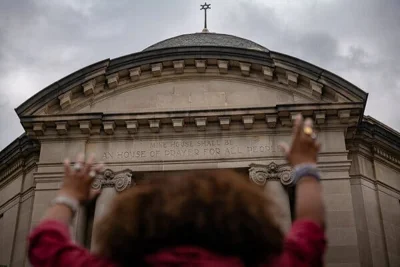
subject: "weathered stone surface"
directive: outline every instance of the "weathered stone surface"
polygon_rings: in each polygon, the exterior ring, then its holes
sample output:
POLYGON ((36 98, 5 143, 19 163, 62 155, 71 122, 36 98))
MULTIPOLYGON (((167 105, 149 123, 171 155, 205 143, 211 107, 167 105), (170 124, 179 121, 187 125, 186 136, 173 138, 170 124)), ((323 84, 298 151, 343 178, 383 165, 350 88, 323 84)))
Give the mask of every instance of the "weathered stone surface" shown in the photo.
POLYGON ((242 117, 242 121, 245 128, 246 129, 251 129, 253 127, 254 121, 254 116, 252 115, 247 115, 242 117))
POLYGON ((149 120, 149 124, 150 130, 154 133, 156 133, 160 131, 160 120, 149 120))
POLYGON ((57 122, 56 125, 56 129, 58 133, 58 134, 63 135, 67 134, 69 128, 69 124, 66 122, 57 122))
POLYGON ((70 106, 71 104, 71 97, 72 93, 73 92, 69 91, 63 94, 58 97, 60 102, 61 109, 64 109, 70 106))
POLYGON ((131 79, 132 82, 138 81, 140 78, 141 72, 141 68, 139 67, 134 68, 129 70, 129 75, 131 79))
POLYGON ((184 123, 184 119, 180 118, 176 119, 172 119, 173 126, 176 132, 181 132, 183 131, 184 123))
POLYGON ((173 61, 173 63, 174 69, 176 74, 180 74, 184 73, 185 64, 184 60, 180 60, 178 61, 173 61))
POLYGON ((228 73, 229 61, 223 60, 218 60, 218 67, 221 74, 226 74, 228 73))
POLYGON ((161 76, 163 68, 163 67, 162 63, 158 63, 156 64, 152 64, 151 69, 153 76, 157 77, 161 76))
POLYGON ((138 126, 138 121, 136 120, 132 121, 126 121, 126 125, 128 132, 132 134, 137 133, 139 125, 138 126))
POLYGON ((91 80, 86 83, 82 85, 84 94, 86 95, 84 96, 88 96, 91 95, 95 93, 94 89, 96 84, 96 80, 94 79, 91 80))
POLYGON ((195 65, 198 72, 205 72, 206 68, 207 68, 207 64, 206 60, 195 60, 195 65))
POLYGON ((33 126, 33 130, 35 134, 39 136, 43 135, 46 129, 46 125, 43 123, 34 123, 33 126))
POLYGON ((240 63, 240 69, 243 76, 249 76, 250 74, 251 64, 249 63, 240 62, 239 65, 240 63))
POLYGON ((265 66, 263 66, 262 69, 263 74, 265 79, 271 81, 273 80, 273 74, 274 70, 272 68, 265 66))
POLYGON ((104 132, 109 135, 113 134, 114 132, 115 126, 115 122, 113 121, 107 121, 103 122, 103 124, 104 132))
POLYGON ((107 83, 110 89, 113 89, 117 87, 119 83, 119 74, 117 73, 113 73, 115 74, 108 75, 107 78, 107 83))
POLYGON ((223 130, 228 130, 230 125, 231 119, 230 117, 220 117, 219 120, 220 125, 223 130))
POLYGON ((82 133, 89 134, 90 134, 92 126, 90 121, 79 121, 79 127, 82 132, 82 133))

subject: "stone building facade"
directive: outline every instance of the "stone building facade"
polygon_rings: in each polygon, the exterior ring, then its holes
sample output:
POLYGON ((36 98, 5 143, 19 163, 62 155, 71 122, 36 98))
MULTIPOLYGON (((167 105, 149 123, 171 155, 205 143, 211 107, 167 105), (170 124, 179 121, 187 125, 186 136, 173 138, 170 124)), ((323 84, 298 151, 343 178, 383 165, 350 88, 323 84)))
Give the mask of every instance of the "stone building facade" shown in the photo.
POLYGON ((97 245, 91 234, 94 223, 106 210, 112 197, 131 186, 138 186, 155 172, 162 172, 167 175, 186 170, 199 169, 232 168, 248 174, 251 181, 265 187, 266 193, 275 195, 282 218, 282 229, 286 231, 290 226, 293 215, 293 188, 291 184, 291 172, 277 146, 279 141, 289 141, 294 116, 299 113, 314 119, 323 146, 319 159, 327 211, 327 231, 329 246, 326 256, 326 266, 400 266, 400 134, 372 118, 363 116, 368 94, 352 84, 325 70, 293 57, 271 51, 249 40, 229 35, 203 32, 178 36, 158 43, 140 52, 114 59, 106 59, 77 71, 42 90, 16 109, 26 133, 0 152, 0 265, 13 266, 29 266, 26 256, 26 237, 31 228, 37 223, 61 184, 63 173, 62 161, 67 157, 73 159, 77 153, 96 154, 98 159, 105 162, 108 170, 92 184, 103 191, 95 206, 79 212, 70 231, 76 241, 92 249, 97 245))

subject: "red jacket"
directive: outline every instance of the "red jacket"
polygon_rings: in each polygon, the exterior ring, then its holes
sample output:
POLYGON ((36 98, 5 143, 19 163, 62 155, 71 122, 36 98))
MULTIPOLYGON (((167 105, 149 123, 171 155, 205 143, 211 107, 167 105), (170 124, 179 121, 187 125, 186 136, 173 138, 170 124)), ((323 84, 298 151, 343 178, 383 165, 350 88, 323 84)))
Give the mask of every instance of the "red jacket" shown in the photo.
MULTIPOLYGON (((101 257, 91 254, 88 250, 73 243, 69 235, 69 231, 67 226, 57 221, 44 221, 34 229, 29 238, 29 260, 34 267, 71 267, 75 266, 94 267, 117 267, 117 265, 110 261, 101 257)), ((302 221, 295 221, 285 239, 283 253, 275 257, 263 265, 263 267, 272 266, 295 266, 299 267, 306 266, 320 266, 324 252, 326 244, 324 232, 322 228, 313 222, 304 220, 302 221)), ((145 260, 149 266, 195 266, 232 267, 245 267, 239 258, 220 256, 204 249, 193 247, 179 247, 174 249, 163 250, 153 255, 149 255, 145 260)))

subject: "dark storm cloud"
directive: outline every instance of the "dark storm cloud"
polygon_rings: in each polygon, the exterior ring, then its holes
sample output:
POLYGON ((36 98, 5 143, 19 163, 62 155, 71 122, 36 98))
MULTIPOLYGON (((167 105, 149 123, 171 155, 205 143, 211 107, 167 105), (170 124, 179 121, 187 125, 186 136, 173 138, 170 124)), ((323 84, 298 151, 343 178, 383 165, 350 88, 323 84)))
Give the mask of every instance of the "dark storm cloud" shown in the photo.
POLYGON ((389 0, 377 1, 373 0, 299 1, 288 1, 279 4, 275 1, 266 1, 262 4, 258 1, 244 1, 239 11, 234 11, 225 17, 242 15, 240 20, 226 20, 220 21, 222 29, 235 29, 237 34, 255 40, 272 50, 288 54, 310 62, 333 72, 355 84, 370 94, 367 106, 366 113, 398 130, 400 129, 399 107, 400 97, 400 55, 399 51, 400 43, 400 0, 389 0))
MULTIPOLYGON (((90 64, 109 57, 113 58, 139 51, 156 42, 174 35, 188 31, 195 31, 195 27, 189 28, 185 22, 190 21, 192 5, 187 5, 185 0, 155 1, 156 0, 138 1, 119 0, 115 1, 90 1, 66 0, 62 1, 38 0, 26 0, 0 1, 0 123, 7 122, 8 127, 0 129, 0 150, 17 137, 22 131, 18 118, 13 110, 21 103, 46 86, 78 69, 90 64)), ((198 17, 197 6, 193 11, 198 17)))
MULTIPOLYGON (((113 58, 139 51, 156 42, 179 34, 197 32, 202 29, 203 15, 199 10, 200 1, 174 0, 165 1, 157 0, 136 1, 126 0, 111 1, 103 0, 12 0, 0 2, 0 121, 2 126, 7 121, 7 128, 0 129, 0 150, 22 133, 22 129, 13 109, 42 88, 80 68, 108 57, 113 58)), ((399 109, 400 93, 399 66, 400 54, 398 50, 400 46, 400 0, 357 0, 352 1, 342 0, 301 1, 289 0, 284 1, 272 0, 219 0, 211 1, 212 9, 209 14, 209 25, 212 31, 232 34, 253 40, 270 49, 298 57, 334 72, 370 93, 366 112, 394 128, 400 129, 399 109)))

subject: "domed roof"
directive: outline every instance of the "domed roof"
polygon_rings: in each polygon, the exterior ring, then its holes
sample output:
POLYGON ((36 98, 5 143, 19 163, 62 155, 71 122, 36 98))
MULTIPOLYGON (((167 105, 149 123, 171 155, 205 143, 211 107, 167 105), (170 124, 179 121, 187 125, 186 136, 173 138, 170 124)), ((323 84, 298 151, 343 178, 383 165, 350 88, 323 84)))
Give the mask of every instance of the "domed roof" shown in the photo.
POLYGON ((157 43, 143 50, 143 51, 147 51, 161 49, 165 48, 180 47, 206 46, 229 47, 262 51, 269 52, 268 49, 252 41, 242 38, 230 35, 224 34, 213 33, 205 32, 201 32, 203 33, 186 34, 170 38, 157 43))

